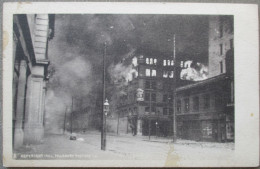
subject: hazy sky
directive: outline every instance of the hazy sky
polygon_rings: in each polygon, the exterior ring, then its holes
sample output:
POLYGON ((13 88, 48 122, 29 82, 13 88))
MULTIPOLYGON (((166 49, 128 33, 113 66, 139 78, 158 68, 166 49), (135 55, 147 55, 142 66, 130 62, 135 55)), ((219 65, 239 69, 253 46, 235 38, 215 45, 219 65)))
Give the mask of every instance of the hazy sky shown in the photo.
POLYGON ((184 55, 194 60, 199 61, 207 65, 208 41, 208 17, 200 15, 132 15, 95 15, 84 14, 80 15, 55 15, 55 28, 54 37, 49 43, 49 58, 51 63, 50 68, 55 69, 55 73, 50 80, 47 94, 46 107, 46 115, 47 123, 54 123, 55 120, 47 120, 55 116, 62 119, 66 105, 68 108, 71 104, 71 95, 79 97, 96 97, 95 92, 102 81, 102 58, 104 46, 104 42, 107 42, 107 69, 110 65, 119 63, 123 57, 145 45, 147 50, 153 50, 162 52, 171 53, 173 49, 172 39, 174 33, 176 36, 176 51, 177 57, 184 55))

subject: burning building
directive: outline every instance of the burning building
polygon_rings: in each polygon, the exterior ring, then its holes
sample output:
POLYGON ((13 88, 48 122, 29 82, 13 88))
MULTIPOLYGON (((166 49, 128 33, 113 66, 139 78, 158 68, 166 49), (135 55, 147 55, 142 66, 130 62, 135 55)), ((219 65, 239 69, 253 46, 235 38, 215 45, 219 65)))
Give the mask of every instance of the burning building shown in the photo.
POLYGON ((133 58, 130 72, 131 77, 126 81, 126 85, 122 86, 121 96, 119 97, 117 105, 118 123, 118 129, 119 133, 132 133, 134 135, 147 135, 168 136, 172 135, 173 127, 173 94, 172 92, 173 88, 174 68, 175 64, 173 61, 173 57, 169 54, 165 54, 157 52, 144 53, 140 52, 136 52, 133 58))
POLYGON ((233 20, 232 16, 213 16, 209 18, 209 72, 208 71, 209 78, 201 79, 201 81, 179 87, 176 90, 176 100, 177 132, 179 138, 206 141, 216 141, 221 142, 230 141, 234 141, 234 69, 233 34, 233 20))

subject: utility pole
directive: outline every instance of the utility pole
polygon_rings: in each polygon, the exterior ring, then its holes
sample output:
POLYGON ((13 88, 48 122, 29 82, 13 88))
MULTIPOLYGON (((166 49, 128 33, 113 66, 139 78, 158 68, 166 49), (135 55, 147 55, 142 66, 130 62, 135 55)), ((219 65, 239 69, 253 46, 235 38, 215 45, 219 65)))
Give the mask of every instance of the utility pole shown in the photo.
POLYGON ((67 107, 66 107, 65 111, 64 120, 63 133, 64 134, 65 134, 66 126, 66 119, 67 107))
POLYGON ((106 98, 105 93, 105 66, 106 50, 106 41, 104 44, 103 64, 103 92, 102 107, 103 111, 102 109, 102 124, 101 139, 101 150, 105 150, 106 148, 106 124, 105 119, 106 121, 105 116, 104 108, 105 96, 106 98))
MULTIPOLYGON (((151 129, 151 118, 150 120, 151 112, 151 93, 149 93, 149 113, 148 117, 149 123, 149 139, 150 141, 151 129)), ((151 87, 151 84, 150 85, 151 87)))
POLYGON ((173 102, 174 100, 173 107, 173 111, 174 109, 173 114, 173 142, 176 142, 177 138, 177 131, 176 127, 177 129, 176 118, 176 110, 177 112, 176 104, 176 100, 177 100, 176 96, 177 76, 176 69, 177 71, 176 66, 177 66, 176 63, 176 52, 175 37, 175 33, 173 36, 173 54, 174 70, 174 75, 173 82, 174 80, 173 89, 173 102))
POLYGON ((71 112, 71 119, 70 117, 71 123, 70 127, 71 133, 72 134, 73 130, 72 132, 73 128, 72 130, 73 126, 73 123, 72 125, 73 121, 73 99, 74 99, 72 95, 72 99, 71 112))

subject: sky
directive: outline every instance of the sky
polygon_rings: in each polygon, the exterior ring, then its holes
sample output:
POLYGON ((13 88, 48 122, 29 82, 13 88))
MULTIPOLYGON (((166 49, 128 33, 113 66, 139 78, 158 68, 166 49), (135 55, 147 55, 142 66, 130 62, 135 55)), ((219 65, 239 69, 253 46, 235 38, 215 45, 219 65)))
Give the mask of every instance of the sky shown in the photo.
MULTIPOLYGON (((48 89, 46 97, 46 124, 58 124, 62 123, 66 109, 70 112, 73 96, 74 100, 74 109, 81 106, 93 105, 100 96, 100 90, 102 90, 102 69, 104 46, 105 41, 107 50, 106 61, 106 67, 107 77, 108 84, 110 78, 109 69, 121 62, 123 58, 142 47, 149 50, 168 53, 172 53, 173 47, 173 36, 175 33, 176 41, 176 57, 184 56, 207 65, 208 45, 208 16, 198 15, 153 15, 149 14, 137 15, 131 15, 123 14, 119 15, 105 14, 85 14, 67 15, 55 15, 55 24, 54 37, 49 43, 48 50, 48 55, 50 62, 49 70, 54 72, 48 84, 48 89)), ((50 129, 52 131, 53 125, 50 129)))

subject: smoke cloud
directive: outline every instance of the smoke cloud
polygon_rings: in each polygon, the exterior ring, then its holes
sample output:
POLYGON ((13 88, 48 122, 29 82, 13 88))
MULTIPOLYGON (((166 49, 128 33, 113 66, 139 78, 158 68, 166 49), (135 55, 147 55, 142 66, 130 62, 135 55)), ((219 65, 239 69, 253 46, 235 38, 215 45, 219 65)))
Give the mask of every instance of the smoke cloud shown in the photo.
MULTIPOLYGON (((88 14, 76 15, 55 15, 55 32, 54 37, 48 44, 50 64, 49 69, 54 72, 48 83, 48 89, 46 97, 46 116, 45 120, 49 128, 56 128, 57 130, 62 127, 60 124, 64 116, 65 108, 71 106, 72 97, 75 97, 75 110, 90 106, 95 106, 95 102, 102 103, 102 77, 104 46, 105 41, 107 45, 106 62, 105 72, 107 72, 106 83, 110 87, 109 85, 114 82, 124 82, 119 85, 125 85, 125 83, 132 80, 134 74, 138 76, 136 71, 137 59, 134 55, 136 50, 143 46, 147 46, 146 50, 153 49, 163 52, 172 52, 172 43, 168 41, 175 32, 176 36, 176 52, 197 53, 202 53, 207 51, 207 36, 208 16, 202 16, 161 15, 110 15, 100 14, 96 15, 88 14)), ((203 64, 206 58, 199 58, 203 60, 203 64)), ((108 94, 108 98, 111 102, 113 98, 109 98, 108 94)), ((72 111, 68 109, 68 114, 72 111)))

